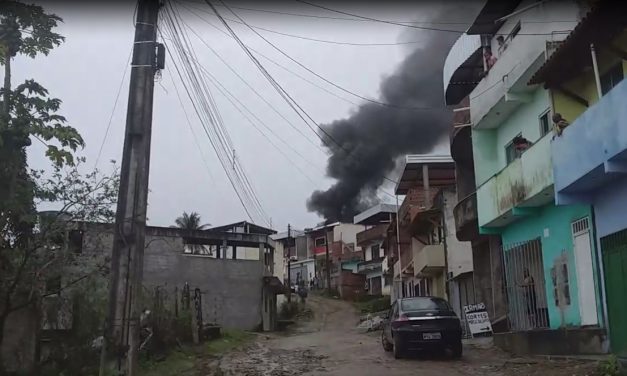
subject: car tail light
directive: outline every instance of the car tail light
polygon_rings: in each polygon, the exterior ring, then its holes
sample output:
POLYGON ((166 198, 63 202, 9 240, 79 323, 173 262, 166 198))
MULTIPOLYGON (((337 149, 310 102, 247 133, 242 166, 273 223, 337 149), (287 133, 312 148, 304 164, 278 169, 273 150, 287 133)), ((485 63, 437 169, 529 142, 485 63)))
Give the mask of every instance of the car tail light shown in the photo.
POLYGON ((396 319, 391 323, 391 324, 393 328, 397 328, 404 325, 409 322, 409 318, 405 315, 401 315, 396 319))

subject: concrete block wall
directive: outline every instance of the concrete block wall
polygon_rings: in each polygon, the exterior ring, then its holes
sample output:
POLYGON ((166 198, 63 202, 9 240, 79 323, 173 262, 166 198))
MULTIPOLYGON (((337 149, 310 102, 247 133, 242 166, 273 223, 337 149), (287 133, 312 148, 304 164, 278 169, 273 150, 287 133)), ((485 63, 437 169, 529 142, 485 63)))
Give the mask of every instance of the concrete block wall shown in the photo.
MULTIPOLYGON (((148 230, 145 241, 143 286, 150 290, 157 286, 165 287, 170 294, 178 286, 179 292, 187 281, 191 289, 200 288, 202 294, 203 320, 207 322, 214 322, 225 327, 249 330, 257 329, 261 322, 263 274, 264 270, 263 264, 261 260, 220 259, 204 256, 183 254, 184 245, 181 237, 151 236, 148 230)), ((113 232, 92 229, 84 232, 84 254, 104 253, 110 255, 113 239, 113 232)))

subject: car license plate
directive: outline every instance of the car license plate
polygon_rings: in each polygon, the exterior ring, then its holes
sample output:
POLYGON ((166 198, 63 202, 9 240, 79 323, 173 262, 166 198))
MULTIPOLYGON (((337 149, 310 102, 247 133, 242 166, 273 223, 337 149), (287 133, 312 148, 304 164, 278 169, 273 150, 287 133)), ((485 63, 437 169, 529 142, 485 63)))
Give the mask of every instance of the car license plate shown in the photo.
POLYGON ((426 340, 432 340, 441 339, 441 333, 437 332, 435 333, 423 333, 423 339, 426 340))

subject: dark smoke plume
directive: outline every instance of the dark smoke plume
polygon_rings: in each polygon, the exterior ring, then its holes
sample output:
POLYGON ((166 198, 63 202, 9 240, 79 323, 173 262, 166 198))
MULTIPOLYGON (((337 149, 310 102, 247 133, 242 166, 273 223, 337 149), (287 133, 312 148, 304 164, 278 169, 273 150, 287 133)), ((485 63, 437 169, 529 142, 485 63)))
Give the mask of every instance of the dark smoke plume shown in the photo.
MULTIPOLYGON (((337 179, 336 183, 325 191, 314 191, 307 203, 307 208, 320 214, 328 221, 352 221, 354 215, 377 203, 376 191, 386 180, 386 176, 394 169, 397 158, 408 153, 429 153, 444 137, 452 125, 452 112, 446 109, 422 111, 397 109, 368 103, 361 105, 351 116, 322 126, 342 147, 327 139, 325 145, 331 152, 327 167, 327 176, 337 179)), ((443 64, 450 48, 459 35, 454 33, 427 31, 416 31, 425 37, 425 44, 413 52, 400 64, 395 73, 383 80, 380 87, 380 101, 406 107, 444 107, 442 76, 443 64)), ((440 19, 458 19, 468 17, 468 8, 458 7, 441 13, 440 19)))

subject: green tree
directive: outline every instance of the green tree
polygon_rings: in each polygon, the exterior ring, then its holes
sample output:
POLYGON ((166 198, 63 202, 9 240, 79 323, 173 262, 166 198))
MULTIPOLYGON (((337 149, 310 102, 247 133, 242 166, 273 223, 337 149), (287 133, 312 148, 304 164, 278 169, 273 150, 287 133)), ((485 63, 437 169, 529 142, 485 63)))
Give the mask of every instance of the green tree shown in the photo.
MULTIPOLYGON (((62 245, 68 221, 84 218, 110 217, 112 204, 117 196, 116 175, 100 179, 97 171, 85 176, 79 173, 74 155, 77 149, 85 145, 77 130, 66 124, 66 119, 57 113, 62 102, 58 99, 50 97, 48 91, 34 80, 29 79, 12 87, 11 62, 18 55, 34 58, 42 54, 47 56, 52 49, 61 44, 65 38, 53 31, 62 20, 58 16, 46 13, 42 7, 8 0, 0 3, 0 64, 4 69, 4 80, 0 92, 0 348, 2 345, 5 325, 10 314, 22 308, 38 309, 43 295, 41 289, 47 279, 60 270, 69 261, 62 245), (43 172, 29 170, 27 162, 27 149, 31 144, 31 139, 36 139, 46 145, 46 155, 53 163, 55 169, 50 177, 44 178, 43 172), (40 216, 36 210, 37 204, 48 203, 58 205, 54 215, 40 216)), ((2 360, 0 362, 0 375, 5 373, 2 360)))
POLYGON ((196 212, 192 212, 188 214, 187 212, 183 212, 183 214, 175 220, 176 227, 183 229, 192 230, 202 230, 211 225, 209 224, 201 224, 201 219, 200 215, 196 212))

